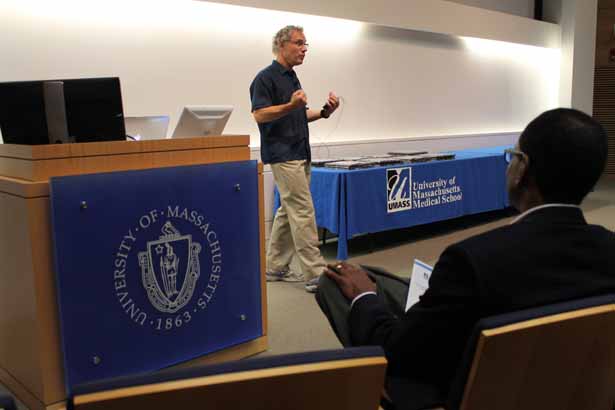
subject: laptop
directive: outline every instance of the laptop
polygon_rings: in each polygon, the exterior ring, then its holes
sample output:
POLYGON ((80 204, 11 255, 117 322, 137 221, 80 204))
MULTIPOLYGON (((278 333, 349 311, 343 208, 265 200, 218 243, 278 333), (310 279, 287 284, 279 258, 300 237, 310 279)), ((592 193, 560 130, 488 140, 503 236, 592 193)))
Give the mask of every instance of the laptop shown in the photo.
POLYGON ((127 139, 141 140, 166 139, 169 122, 169 116, 165 115, 149 115, 147 116, 125 116, 125 124, 127 139))

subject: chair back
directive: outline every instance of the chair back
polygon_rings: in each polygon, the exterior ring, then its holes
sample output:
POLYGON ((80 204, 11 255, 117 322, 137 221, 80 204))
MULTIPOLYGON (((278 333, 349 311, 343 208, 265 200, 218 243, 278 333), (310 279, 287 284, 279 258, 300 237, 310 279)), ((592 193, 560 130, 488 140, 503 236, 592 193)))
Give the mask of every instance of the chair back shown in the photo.
POLYGON ((378 347, 362 347, 266 357, 139 376, 126 377, 94 383, 76 387, 69 405, 75 410, 132 410, 136 409, 161 410, 176 410, 207 409, 226 410, 237 409, 266 410, 298 409, 377 410, 384 382, 386 363, 382 349, 378 347))
POLYGON ((486 318, 479 321, 470 340, 461 366, 450 392, 447 410, 485 410, 489 409, 508 410, 544 410, 555 409, 612 410, 615 398, 615 295, 606 295, 529 309, 486 318))

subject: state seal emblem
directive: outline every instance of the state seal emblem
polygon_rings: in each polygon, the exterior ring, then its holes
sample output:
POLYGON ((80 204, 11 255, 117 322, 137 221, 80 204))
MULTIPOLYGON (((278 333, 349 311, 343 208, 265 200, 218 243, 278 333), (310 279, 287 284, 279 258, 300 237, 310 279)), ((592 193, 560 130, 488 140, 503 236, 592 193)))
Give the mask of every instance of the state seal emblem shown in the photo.
POLYGON ((186 305, 191 299, 200 275, 199 254, 201 250, 201 244, 192 241, 192 235, 182 235, 168 220, 161 229, 162 233, 159 239, 147 242, 147 250, 138 254, 143 286, 152 305, 159 311, 165 313, 175 313, 186 305))
POLYGON ((214 299, 214 295, 222 282, 223 268, 223 254, 221 240, 211 224, 199 210, 168 204, 166 208, 151 209, 140 216, 135 224, 127 229, 117 249, 113 263, 113 288, 121 308, 132 322, 141 326, 148 326, 157 331, 169 332, 191 323, 195 315, 205 310, 214 299))

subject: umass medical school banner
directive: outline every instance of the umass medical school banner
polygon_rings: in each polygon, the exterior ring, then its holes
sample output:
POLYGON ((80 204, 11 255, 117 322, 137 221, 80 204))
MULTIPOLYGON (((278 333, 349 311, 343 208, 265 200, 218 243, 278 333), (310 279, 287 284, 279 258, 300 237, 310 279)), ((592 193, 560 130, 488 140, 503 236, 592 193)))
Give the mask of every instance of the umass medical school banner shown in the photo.
POLYGON ((65 371, 68 393, 77 384, 106 378, 155 370, 260 337, 262 333, 257 161, 240 162, 52 178, 50 183, 56 270, 65 371))
POLYGON ((503 148, 494 148, 490 150, 479 150, 457 151, 455 160, 449 160, 384 167, 350 170, 312 168, 311 189, 316 215, 317 225, 339 235, 337 258, 341 260, 348 258, 347 242, 353 235, 409 227, 481 212, 505 208, 507 204, 505 174, 507 165, 504 158, 503 148))

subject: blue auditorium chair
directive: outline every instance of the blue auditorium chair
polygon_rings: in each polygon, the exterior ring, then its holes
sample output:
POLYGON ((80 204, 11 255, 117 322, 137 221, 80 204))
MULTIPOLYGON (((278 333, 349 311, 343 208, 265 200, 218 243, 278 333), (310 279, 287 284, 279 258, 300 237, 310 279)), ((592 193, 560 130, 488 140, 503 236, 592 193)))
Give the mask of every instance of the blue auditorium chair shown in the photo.
MULTIPOLYGON (((477 323, 469 340, 462 361, 452 385, 446 406, 430 410, 611 410, 615 408, 615 295, 610 294, 538 307, 485 318, 477 323)), ((392 408, 396 410, 417 409, 405 392, 403 380, 395 380, 387 383, 387 390, 394 404, 392 408)))
POLYGON ((12 397, 8 394, 4 393, 0 393, 0 410, 16 410, 16 406, 14 401, 12 397))
POLYGON ((260 410, 377 410, 384 382, 386 363, 382 349, 378 347, 361 347, 256 358, 184 369, 163 371, 152 374, 125 377, 97 382, 75 387, 68 406, 72 410, 133 410, 137 409, 156 410, 200 410, 207 409, 224 410, 237 409, 260 410))

